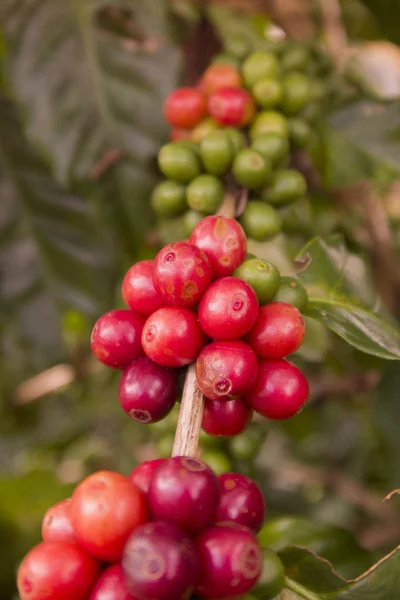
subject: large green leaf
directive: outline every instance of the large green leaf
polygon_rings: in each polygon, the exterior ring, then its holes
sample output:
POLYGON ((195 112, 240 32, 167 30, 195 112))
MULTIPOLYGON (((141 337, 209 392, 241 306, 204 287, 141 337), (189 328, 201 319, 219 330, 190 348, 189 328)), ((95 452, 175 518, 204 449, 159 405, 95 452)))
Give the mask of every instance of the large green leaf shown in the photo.
POLYGON ((323 323, 353 346, 364 352, 387 359, 400 359, 400 329, 383 307, 377 295, 366 264, 359 256, 349 253, 340 237, 336 237, 327 242, 317 237, 312 240, 304 247, 299 256, 305 267, 298 276, 309 292, 308 315, 323 323))
POLYGON ((400 43, 400 31, 398 25, 400 17, 400 5, 398 0, 360 0, 364 5, 368 7, 376 19, 383 33, 393 42, 400 43))

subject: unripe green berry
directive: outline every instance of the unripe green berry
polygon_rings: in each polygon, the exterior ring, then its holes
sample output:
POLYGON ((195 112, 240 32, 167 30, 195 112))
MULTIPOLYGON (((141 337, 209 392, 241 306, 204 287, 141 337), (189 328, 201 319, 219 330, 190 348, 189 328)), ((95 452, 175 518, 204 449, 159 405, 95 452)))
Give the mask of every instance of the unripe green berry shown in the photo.
POLYGON ((251 51, 251 45, 249 41, 242 35, 237 34, 235 35, 231 35, 226 39, 225 44, 225 49, 228 54, 235 57, 240 61, 244 59, 251 51))
POLYGON ((254 459, 258 455, 263 441, 262 438, 249 428, 246 431, 230 440, 230 451, 233 457, 238 460, 244 460, 246 461, 254 459))
POLYGON ((252 124, 250 130, 250 138, 253 140, 260 135, 268 133, 273 133, 284 137, 288 137, 288 126, 286 117, 278 111, 271 110, 269 111, 263 111, 258 114, 252 124))
POLYGON ((187 207, 186 196, 186 186, 176 181, 166 180, 156 186, 153 191, 151 199, 151 205, 155 213, 159 216, 165 218, 171 218, 181 215, 187 207))
POLYGON ((161 172, 168 178, 185 183, 190 181, 196 177, 201 173, 201 163, 199 158, 194 151, 184 145, 180 142, 165 144, 161 149, 158 155, 158 161, 161 172))
POLYGON ((256 150, 271 162, 272 166, 275 167, 281 166, 289 160, 290 150, 290 146, 287 137, 283 137, 275 133, 264 133, 254 138, 251 144, 251 147, 256 150))
POLYGON ((236 154, 245 147, 245 139, 243 134, 240 130, 233 127, 229 127, 224 129, 225 133, 228 135, 231 142, 233 148, 234 154, 236 154))
POLYGON ((302 148, 307 146, 311 139, 312 133, 310 126, 306 120, 298 117, 292 117, 288 119, 289 138, 292 145, 296 148, 302 148))
POLYGON ((240 218, 240 222, 247 236, 259 241, 265 241, 268 239, 272 238, 281 232, 282 228, 282 219, 280 215, 274 207, 264 202, 257 200, 249 202, 240 218))
POLYGON ((304 45, 298 44, 294 44, 286 50, 282 56, 280 65, 283 72, 288 73, 294 71, 307 71, 309 65, 311 60, 310 52, 304 45))
POLYGON ((187 202, 190 208, 205 214, 212 214, 217 211, 224 198, 224 188, 220 180, 215 176, 207 174, 203 174, 194 179, 189 185, 187 189, 187 202))
POLYGON ((254 290, 257 296, 260 305, 266 304, 272 300, 277 293, 280 286, 281 277, 278 269, 271 263, 263 259, 255 258, 246 259, 236 270, 233 275, 247 282, 254 290))
POLYGON ((196 154, 196 156, 200 157, 200 148, 199 143, 193 140, 189 139, 182 139, 174 142, 173 143, 174 145, 179 147, 186 148, 192 151, 196 154))
POLYGON ((263 547, 263 569, 256 586, 255 593, 258 597, 264 600, 273 600, 279 595, 283 588, 285 583, 285 569, 281 560, 277 554, 271 550, 263 547))
POLYGON ((312 88, 310 79, 302 73, 294 72, 286 76, 282 81, 283 91, 283 95, 282 108, 285 113, 290 115, 297 114, 307 106, 311 98, 312 88))
POLYGON ((279 72, 279 63, 273 52, 257 51, 250 54, 243 64, 242 69, 243 78, 246 86, 251 89, 256 82, 264 77, 277 77, 279 72))
POLYGON ((184 213, 183 220, 183 224, 186 234, 189 236, 204 217, 204 214, 198 212, 194 210, 190 210, 184 213))
POLYGON ((203 139, 200 146, 201 157, 206 171, 214 175, 223 175, 230 169, 234 156, 234 150, 229 135, 223 129, 212 133, 203 139))
POLYGON ((191 136, 193 141, 199 143, 210 134, 215 131, 221 128, 221 125, 216 121, 210 117, 200 122, 192 131, 192 135, 191 136))
POLYGON ((259 106, 265 109, 269 109, 274 108, 282 102, 283 96, 283 87, 280 81, 274 78, 264 77, 255 83, 253 87, 252 92, 259 106))
POLYGON ((303 175, 298 171, 294 169, 281 169, 274 173, 272 182, 270 186, 262 191, 262 199, 267 202, 277 205, 284 205, 289 204, 301 198, 306 194, 307 188, 307 184, 303 175))
POLYGON ((258 189, 266 185, 270 179, 271 173, 271 166, 270 162, 254 149, 242 149, 236 156, 233 163, 232 171, 235 178, 239 184, 248 188, 249 189, 258 189))
POLYGON ((279 288, 273 298, 274 302, 282 302, 293 305, 302 312, 307 308, 308 300, 308 293, 304 287, 296 278, 285 276, 281 278, 279 288))

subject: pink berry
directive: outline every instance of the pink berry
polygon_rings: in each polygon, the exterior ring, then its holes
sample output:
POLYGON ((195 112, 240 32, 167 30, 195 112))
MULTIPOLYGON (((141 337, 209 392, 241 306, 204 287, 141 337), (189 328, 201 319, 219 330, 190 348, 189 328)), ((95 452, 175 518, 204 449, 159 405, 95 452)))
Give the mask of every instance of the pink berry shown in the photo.
POLYGON ((227 87, 218 90, 211 95, 208 99, 208 109, 210 116, 220 123, 227 126, 242 127, 248 124, 254 119, 255 113, 255 103, 253 98, 245 89, 238 87, 227 87))
POLYGON ((256 355, 250 346, 242 341, 228 341, 226 342, 213 342, 204 347, 199 356, 196 363, 196 373, 198 386, 203 394, 211 400, 226 400, 241 396, 253 387, 257 377, 258 365, 256 355))
POLYGON ((202 579, 196 590, 200 597, 204 599, 215 600, 237 597, 247 593, 254 587, 262 571, 263 557, 261 548, 254 534, 246 528, 232 523, 212 527, 201 534, 197 540, 197 544, 202 572, 202 579))
POLYGON ((307 380, 303 373, 293 364, 283 359, 265 360, 259 362, 259 370, 257 380, 254 386, 246 395, 246 400, 253 409, 260 414, 270 419, 279 420, 287 419, 293 416, 299 412, 307 401, 309 393, 309 388, 307 380))
POLYGON ((177 242, 166 246, 159 252, 155 260, 154 276, 154 284, 162 297, 165 304, 186 308, 192 308, 197 305, 212 279, 212 269, 206 254, 190 243, 184 242, 177 242))
POLYGON ((92 352, 100 362, 110 367, 118 369, 122 369, 142 354, 141 337, 145 319, 141 315, 129 310, 112 310, 99 318, 93 329, 91 337, 91 344, 92 352))
POLYGON ((98 580, 88 600, 139 600, 138 598, 131 595, 127 590, 123 573, 122 566, 119 564, 115 564, 106 569, 98 580))
POLYGON ((190 533, 197 533, 214 523, 219 501, 219 486, 217 478, 211 469, 204 462, 188 457, 176 457, 164 461, 155 472, 151 481, 148 497, 149 508, 153 520, 161 520, 176 523, 190 533))
POLYGON ((281 302, 274 302, 260 307, 258 318, 253 328, 247 336, 247 340, 254 349, 257 355, 266 359, 277 359, 282 358, 296 351, 303 342, 305 334, 305 325, 303 317, 299 310, 292 305, 281 302))
POLYGON ((198 312, 200 325, 205 333, 210 337, 216 340, 237 340, 244 336, 254 325, 257 319, 259 308, 258 299, 252 287, 243 280, 233 277, 226 277, 218 280, 211 285, 205 293, 200 303, 198 312))
POLYGON ((149 490, 151 480, 156 469, 163 463, 165 459, 156 459, 152 460, 146 461, 136 467, 130 474, 129 478, 143 493, 147 495, 149 490))
POLYGON ((125 547, 122 563, 128 590, 142 600, 188 600, 197 582, 199 574, 199 562, 193 542, 177 525, 167 522, 155 522, 145 524, 135 530, 129 539, 125 547))
POLYGON ((135 264, 129 269, 124 278, 122 285, 122 295, 125 302, 130 309, 144 316, 148 316, 163 306, 163 301, 161 296, 154 286, 153 278, 154 260, 144 260, 135 264))
POLYGON ((202 93, 195 88, 179 88, 172 92, 166 99, 164 105, 164 115, 169 124, 175 127, 185 128, 190 129, 199 123, 207 113, 206 102, 202 93))
POLYGON ((165 307, 152 314, 147 320, 143 329, 142 338, 143 349, 148 357, 159 365, 166 367, 179 367, 187 365, 195 360, 206 342, 206 337, 199 324, 196 313, 188 309, 175 307, 165 307))
POLYGON ((251 421, 252 415, 252 410, 241 397, 223 402, 216 400, 212 400, 206 399, 204 409, 202 424, 202 429, 208 434, 212 436, 235 436, 243 432, 251 421))
POLYGON ((217 518, 217 522, 233 522, 247 527, 256 533, 260 530, 263 524, 266 510, 264 497, 260 489, 256 483, 249 478, 238 473, 227 473, 219 476, 219 481, 221 489, 221 499, 217 518))
POLYGON ((71 520, 70 511, 71 498, 68 498, 54 505, 46 512, 42 522, 42 537, 44 541, 55 542, 75 542, 76 540, 71 520))
POLYGON ((207 216, 194 228, 189 241, 196 246, 206 254, 211 264, 214 276, 221 277, 231 275, 236 268, 244 261, 247 249, 247 243, 245 234, 241 226, 235 219, 227 218, 220 216, 207 216))

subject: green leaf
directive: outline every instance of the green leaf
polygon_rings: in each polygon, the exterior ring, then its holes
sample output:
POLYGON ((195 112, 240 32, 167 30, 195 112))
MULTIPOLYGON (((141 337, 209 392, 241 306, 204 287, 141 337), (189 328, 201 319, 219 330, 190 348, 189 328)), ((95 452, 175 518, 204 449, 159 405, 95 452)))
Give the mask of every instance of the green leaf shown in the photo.
POLYGON ((400 43, 400 33, 398 25, 400 17, 400 3, 396 0, 360 0, 369 9, 376 19, 382 31, 387 38, 396 43, 400 43))
POLYGON ((400 333, 398 324, 394 322, 379 300, 366 263, 358 256, 349 252, 340 237, 332 238, 327 242, 317 237, 310 241, 300 253, 298 258, 305 266, 299 277, 309 294, 309 302, 306 314, 325 324, 347 342, 363 352, 387 359, 400 359, 400 333))

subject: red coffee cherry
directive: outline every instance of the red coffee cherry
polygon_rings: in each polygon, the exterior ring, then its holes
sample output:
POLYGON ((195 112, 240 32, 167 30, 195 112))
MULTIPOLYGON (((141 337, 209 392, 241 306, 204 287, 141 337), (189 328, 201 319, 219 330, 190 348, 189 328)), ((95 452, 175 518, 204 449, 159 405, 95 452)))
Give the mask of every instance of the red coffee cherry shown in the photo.
POLYGON ((210 96, 222 88, 233 88, 240 87, 242 79, 239 70, 232 65, 226 64, 216 63, 209 66, 204 73, 202 79, 202 91, 206 96, 210 96))
POLYGON ((191 308, 197 305, 212 279, 212 270, 211 265, 205 253, 198 249, 195 245, 184 242, 178 242, 165 246, 156 256, 153 276, 155 286, 166 304, 183 308, 191 308))
POLYGON ((123 568, 128 589, 133 595, 143 600, 185 600, 189 599, 199 577, 199 562, 193 542, 179 527, 172 523, 166 522, 154 522, 140 526, 130 537, 124 550, 123 563, 123 568))
POLYGON ((247 341, 254 349, 257 355, 266 359, 274 359, 282 358, 296 351, 303 342, 305 334, 305 325, 303 317, 298 309, 292 305, 280 302, 274 302, 260 307, 258 318, 253 328, 247 336, 247 341))
POLYGON ((70 508, 72 521, 77 540, 90 553, 103 561, 114 562, 121 559, 123 548, 132 531, 147 520, 147 510, 144 494, 127 478, 117 472, 100 471, 88 477, 77 486, 73 494, 70 508))
POLYGON ((278 360, 260 361, 257 380, 253 388, 245 394, 246 400, 253 409, 260 414, 270 419, 277 420, 282 420, 287 419, 295 415, 302 409, 308 398, 309 392, 309 388, 307 380, 303 373, 293 364, 283 359, 278 360))
POLYGON ((163 306, 163 301, 161 296, 154 286, 153 277, 154 261, 150 260, 143 260, 133 265, 126 274, 122 286, 122 296, 127 306, 133 311, 145 316, 148 316, 163 306))
POLYGON ((115 564, 106 569, 98 580, 88 600, 140 600, 137 598, 130 594, 129 593, 126 586, 121 564, 115 564))
POLYGON ((207 113, 206 102, 202 93, 197 88, 181 88, 172 92, 166 99, 164 103, 164 117, 172 126, 177 127, 190 129, 199 123, 207 113))
POLYGON ((145 461, 139 465, 133 470, 129 476, 129 478, 143 493, 147 495, 149 490, 151 480, 156 469, 163 463, 165 459, 155 459, 153 460, 145 461))
POLYGON ((200 325, 205 333, 215 340, 236 340, 242 338, 254 325, 257 319, 259 308, 258 299, 252 287, 243 280, 233 277, 225 277, 214 282, 206 291, 200 303, 198 312, 200 325))
POLYGON ((237 87, 227 87, 218 90, 209 97, 208 102, 208 112, 216 121, 226 126, 243 127, 251 122, 254 118, 256 111, 255 103, 253 97, 244 89, 237 87))
POLYGON ((231 523, 212 527, 201 534, 197 541, 197 546, 200 557, 202 579, 196 590, 200 597, 205 599, 214 600, 237 597, 250 591, 256 583, 262 571, 263 559, 261 548, 254 534, 246 528, 231 523))
POLYGON ((204 462, 188 457, 175 457, 164 461, 155 472, 151 481, 148 496, 149 509, 153 520, 159 520, 174 522, 192 534, 197 533, 214 523, 218 507, 220 491, 217 478, 211 469, 204 462))
POLYGON ((196 375, 199 388, 206 397, 212 400, 228 400, 242 395, 253 387, 257 377, 258 365, 256 355, 250 346, 242 341, 231 341, 223 342, 219 341, 208 344, 201 352, 196 362, 196 375))
POLYGON ((86 600, 100 572, 99 563, 82 548, 76 544, 68 542, 43 542, 35 547, 25 556, 18 570, 17 583, 20 600, 42 600, 46 599, 57 600, 86 600))
POLYGON ((227 218, 220 216, 208 216, 201 221, 195 228, 192 233, 189 241, 196 246, 206 254, 211 264, 214 276, 221 277, 231 275, 236 268, 243 262, 246 256, 247 248, 247 242, 245 234, 240 224, 234 219, 227 218))
POLYGON ((266 509, 263 495, 257 484, 249 478, 238 473, 227 473, 218 477, 221 489, 221 498, 217 518, 217 522, 233 522, 247 527, 256 533, 260 530, 264 522, 266 509))
POLYGON ((43 540, 47 542, 76 542, 76 540, 72 524, 70 512, 71 499, 69 498, 54 505, 46 512, 42 522, 41 530, 43 540))
POLYGON ((125 412, 133 419, 142 423, 150 423, 160 421, 169 413, 175 404, 178 392, 178 377, 175 371, 162 367, 146 357, 140 357, 124 369, 119 386, 119 401, 125 412))
POLYGON ((236 399, 228 400, 223 402, 206 399, 204 409, 202 424, 202 428, 208 435, 215 436, 221 436, 232 437, 242 433, 250 422, 252 417, 252 410, 241 397, 236 399))
POLYGON ((141 336, 145 320, 141 315, 129 310, 112 310, 99 318, 94 327, 91 336, 91 348, 94 355, 99 361, 108 366, 117 369, 122 369, 134 360, 142 353, 141 336))

